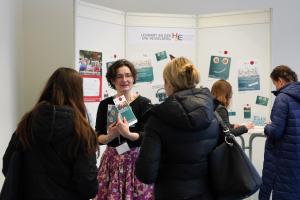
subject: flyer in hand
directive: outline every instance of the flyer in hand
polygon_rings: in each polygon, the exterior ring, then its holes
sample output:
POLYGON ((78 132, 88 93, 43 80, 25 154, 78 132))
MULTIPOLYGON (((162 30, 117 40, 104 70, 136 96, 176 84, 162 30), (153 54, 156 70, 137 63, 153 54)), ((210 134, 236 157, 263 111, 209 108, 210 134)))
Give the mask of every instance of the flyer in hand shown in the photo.
POLYGON ((115 105, 109 104, 108 103, 107 118, 107 127, 112 124, 117 122, 118 116, 119 115, 118 110, 115 105))
POLYGON ((135 125, 133 124, 137 123, 137 119, 133 112, 124 95, 117 97, 113 100, 117 109, 122 117, 123 118, 125 117, 129 125, 130 126, 135 125))

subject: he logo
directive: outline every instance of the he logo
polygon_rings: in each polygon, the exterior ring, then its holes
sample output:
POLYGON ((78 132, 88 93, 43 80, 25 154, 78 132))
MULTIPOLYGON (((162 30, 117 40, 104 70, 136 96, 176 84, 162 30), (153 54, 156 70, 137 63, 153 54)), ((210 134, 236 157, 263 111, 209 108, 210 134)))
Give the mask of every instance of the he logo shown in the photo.
POLYGON ((183 40, 183 35, 178 33, 172 33, 172 38, 176 40, 183 40))

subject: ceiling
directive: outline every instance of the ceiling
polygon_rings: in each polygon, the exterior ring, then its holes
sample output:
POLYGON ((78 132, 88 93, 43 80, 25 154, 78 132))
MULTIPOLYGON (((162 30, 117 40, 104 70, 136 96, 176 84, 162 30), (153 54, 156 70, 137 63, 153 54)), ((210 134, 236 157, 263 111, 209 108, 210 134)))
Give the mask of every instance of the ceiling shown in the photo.
POLYGON ((180 14, 202 14, 233 11, 257 9, 257 5, 258 5, 269 0, 254 0, 250 1, 246 0, 188 0, 83 0, 83 1, 115 9, 127 12, 159 13, 180 14))

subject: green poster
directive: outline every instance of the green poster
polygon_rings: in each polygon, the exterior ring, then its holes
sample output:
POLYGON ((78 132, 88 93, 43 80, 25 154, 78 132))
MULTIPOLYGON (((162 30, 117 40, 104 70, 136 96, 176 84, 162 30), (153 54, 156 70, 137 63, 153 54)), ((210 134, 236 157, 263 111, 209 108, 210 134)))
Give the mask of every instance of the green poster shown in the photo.
POLYGON ((256 100, 256 104, 260 105, 267 106, 269 98, 261 96, 257 96, 256 100))
POLYGON ((230 65, 231 59, 230 57, 212 56, 211 57, 210 63, 209 76, 210 78, 214 78, 227 80, 229 77, 230 65))
POLYGON ((228 115, 231 116, 236 116, 236 112, 234 111, 228 111, 228 115))
POLYGON ((153 71, 153 70, 152 66, 147 66, 149 67, 144 66, 140 68, 138 68, 136 69, 137 73, 137 78, 136 82, 138 83, 143 82, 150 82, 154 80, 153 71))
POLYGON ((166 51, 161 51, 163 52, 159 52, 155 54, 156 58, 157 61, 164 60, 162 59, 167 59, 167 55, 166 51))

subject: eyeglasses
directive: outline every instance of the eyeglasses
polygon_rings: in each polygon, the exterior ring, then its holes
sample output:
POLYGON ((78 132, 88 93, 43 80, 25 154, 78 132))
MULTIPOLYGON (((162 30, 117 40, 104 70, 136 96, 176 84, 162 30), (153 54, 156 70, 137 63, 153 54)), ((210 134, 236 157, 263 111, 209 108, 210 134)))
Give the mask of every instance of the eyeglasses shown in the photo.
POLYGON ((127 73, 123 74, 118 74, 116 75, 116 79, 122 79, 127 78, 125 79, 132 78, 133 77, 131 73, 127 73))

